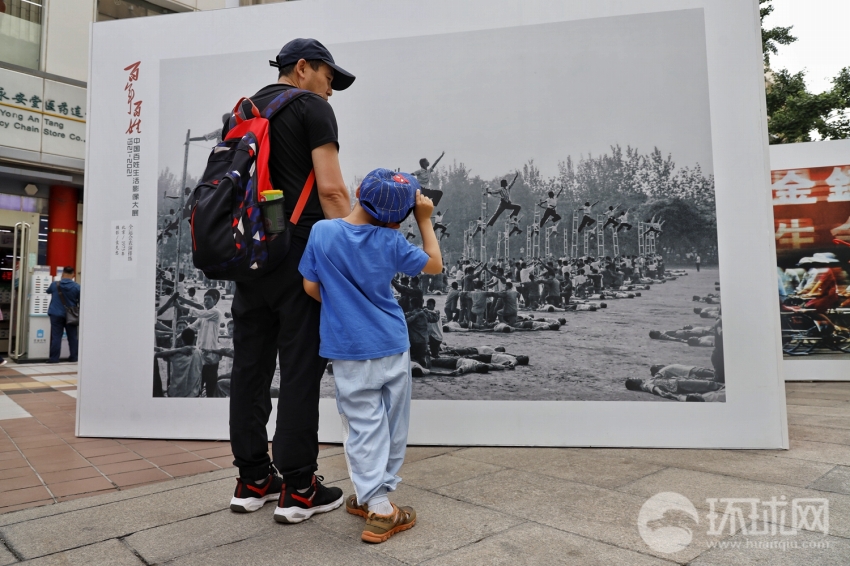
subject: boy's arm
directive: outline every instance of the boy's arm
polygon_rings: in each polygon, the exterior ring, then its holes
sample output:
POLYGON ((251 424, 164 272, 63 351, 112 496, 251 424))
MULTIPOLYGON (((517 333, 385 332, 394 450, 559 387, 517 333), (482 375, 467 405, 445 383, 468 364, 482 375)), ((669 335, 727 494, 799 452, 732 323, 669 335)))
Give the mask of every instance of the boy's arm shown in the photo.
POLYGON ((304 277, 303 282, 303 287, 306 293, 310 296, 317 301, 321 303, 320 286, 321 285, 317 282, 310 281, 304 277))
POLYGON ((430 168, 430 171, 433 172, 439 162, 443 157, 445 154, 444 150, 441 154, 430 168))
POLYGON ((422 271, 427 274, 438 274, 442 272, 443 264, 439 244, 432 225, 430 221, 430 216, 434 209, 433 200, 423 195, 419 189, 416 193, 416 202, 414 210, 414 214, 420 231, 423 242, 423 251, 430 257, 422 271))
POLYGON ((175 293, 176 299, 179 303, 183 304, 184 306, 187 305, 199 310, 205 310, 203 305, 190 300, 186 298, 180 296, 175 293))

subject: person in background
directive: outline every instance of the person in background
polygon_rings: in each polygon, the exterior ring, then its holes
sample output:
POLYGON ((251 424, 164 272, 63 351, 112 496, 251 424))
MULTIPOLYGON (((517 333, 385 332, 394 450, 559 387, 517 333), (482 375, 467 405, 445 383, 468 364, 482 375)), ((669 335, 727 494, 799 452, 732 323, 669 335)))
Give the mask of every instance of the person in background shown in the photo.
POLYGON ((46 292, 52 295, 48 310, 51 326, 49 357, 48 363, 59 363, 63 332, 67 334, 69 347, 69 362, 76 362, 78 358, 78 325, 67 325, 66 312, 66 305, 70 307, 79 306, 80 296, 80 285, 74 281, 75 271, 74 267, 64 267, 60 281, 51 283, 46 292))

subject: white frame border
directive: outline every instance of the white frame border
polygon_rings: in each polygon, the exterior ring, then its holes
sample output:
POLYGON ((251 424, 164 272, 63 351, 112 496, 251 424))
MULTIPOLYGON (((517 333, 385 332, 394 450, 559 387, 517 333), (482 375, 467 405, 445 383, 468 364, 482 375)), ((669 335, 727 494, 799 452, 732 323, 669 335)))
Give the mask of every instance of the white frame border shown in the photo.
MULTIPOLYGON (((705 16, 714 167, 716 181, 728 399, 725 403, 490 401, 413 401, 409 442, 413 444, 453 444, 741 448, 788 448, 788 440, 779 333, 751 333, 753 319, 779 328, 779 317, 772 294, 753 294, 749 289, 775 286, 773 225, 770 198, 761 188, 770 183, 758 5, 754 0, 612 0, 605 2, 584 0, 366 0, 355 2, 317 0, 98 23, 92 26, 86 176, 86 218, 81 356, 77 434, 95 436, 223 439, 228 437, 227 399, 155 399, 151 397, 151 358, 154 318, 150 304, 154 267, 155 206, 149 206, 140 217, 138 279, 110 283, 108 235, 110 221, 126 217, 108 196, 123 174, 122 111, 123 67, 142 57, 144 74, 135 87, 148 113, 146 140, 158 139, 158 60, 177 56, 188 57, 234 51, 240 40, 220 41, 222 30, 251 30, 245 51, 263 49, 275 54, 283 37, 319 37, 327 45, 359 41, 449 33, 674 10, 701 8, 705 16), (368 25, 355 25, 368 14, 368 25)), ((341 430, 334 399, 321 399, 320 440, 340 442, 341 430)), ((143 184, 155 183, 158 161, 152 152, 142 166, 143 184)))

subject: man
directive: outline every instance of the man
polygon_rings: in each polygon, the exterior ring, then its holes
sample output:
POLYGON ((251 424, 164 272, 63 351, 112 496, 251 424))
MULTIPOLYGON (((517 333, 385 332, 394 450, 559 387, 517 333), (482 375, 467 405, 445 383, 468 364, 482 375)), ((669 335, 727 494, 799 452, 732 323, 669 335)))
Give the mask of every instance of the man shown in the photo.
POLYGON ((624 228, 630 231, 632 226, 628 221, 628 215, 629 209, 621 211, 617 220, 616 228, 616 232, 620 232, 624 228))
POLYGON ((78 306, 80 298, 80 286, 74 281, 75 269, 71 267, 65 267, 59 282, 52 282, 46 292, 52 296, 48 309, 51 327, 49 354, 49 363, 59 363, 63 332, 67 334, 69 347, 69 362, 78 362, 78 325, 67 325, 66 306, 71 307, 78 306))
POLYGON ((517 234, 522 234, 523 232, 519 227, 520 218, 515 216, 510 216, 509 218, 510 230, 508 236, 512 236, 516 233, 517 234))
POLYGON ((406 277, 401 277, 401 285, 394 280, 390 283, 393 287, 400 295, 398 302, 405 314, 414 309, 413 304, 416 299, 424 302, 424 294, 420 286, 420 278, 416 275, 411 281, 406 277))
POLYGON ((582 211, 582 219, 577 231, 580 233, 586 227, 590 227, 597 222, 592 216, 592 208, 600 201, 597 201, 592 204, 588 201, 586 201, 581 209, 582 211))
POLYGON ((620 205, 615 205, 613 206, 609 206, 605 213, 606 220, 603 226, 603 230, 607 228, 611 224, 614 231, 617 227, 618 221, 615 216, 616 210, 620 205))
POLYGON ((551 216, 554 223, 560 222, 561 216, 557 212, 557 197, 553 191, 548 191, 547 198, 537 203, 538 207, 545 208, 545 211, 539 223, 539 227, 543 228, 543 226, 551 216))
POLYGON ((441 232, 439 239, 440 241, 444 236, 449 238, 450 234, 447 233, 447 225, 443 223, 443 215, 439 210, 434 217, 434 225, 433 227, 435 231, 440 230, 441 232))
POLYGON ((502 301, 502 306, 501 310, 497 310, 498 321, 511 325, 517 324, 518 299, 519 293, 514 289, 512 281, 507 281, 505 285, 505 290, 498 295, 502 301))
POLYGON ((699 254, 697 252, 695 259, 695 264, 697 273, 698 272, 700 272, 701 262, 701 258, 699 254))
POLYGON ((486 233, 486 226, 482 219, 483 218, 479 216, 476 222, 476 227, 474 231, 471 235, 471 237, 472 237, 476 236, 479 232, 483 232, 486 233))
POLYGON ((427 158, 423 158, 419 160, 420 168, 411 174, 416 178, 420 185, 422 194, 432 199, 435 206, 438 205, 443 193, 442 191, 430 188, 430 181, 431 175, 442 158, 445 154, 444 150, 432 166, 427 158))
POLYGON ((188 307, 188 315, 197 319, 189 326, 196 334, 196 345, 201 350, 203 362, 202 379, 207 398, 216 397, 220 355, 215 352, 219 347, 219 327, 225 315, 215 307, 220 299, 220 292, 216 289, 210 289, 205 292, 203 306, 177 295, 178 302, 188 307))
POLYGON ((330 52, 316 39, 296 39, 286 44, 271 65, 279 68, 278 82, 261 89, 251 100, 261 109, 286 89, 299 88, 313 93, 301 96, 276 115, 270 123, 270 154, 268 163, 273 187, 284 192, 286 218, 290 217, 311 170, 315 171, 315 184, 298 224, 291 229, 291 247, 284 261, 271 272, 253 281, 236 283, 232 311, 234 323, 234 352, 230 405, 230 438, 239 477, 230 509, 240 512, 256 511, 268 501, 279 499, 279 508, 292 517, 293 507, 301 509, 300 520, 337 508, 344 500, 340 488, 326 488, 316 479, 320 381, 328 361, 319 357, 319 325, 321 304, 305 293, 298 267, 313 224, 324 218, 341 218, 350 214, 350 197, 339 166, 337 122, 328 100, 334 90, 346 90, 356 78, 335 64, 330 52), (284 478, 280 479, 270 467, 266 426, 271 410, 270 388, 278 354, 281 371, 280 392, 272 451, 274 466, 284 478))
POLYGON ((509 186, 506 179, 500 180, 500 188, 496 191, 485 190, 488 195, 500 195, 500 203, 498 208, 487 224, 487 226, 493 226, 504 210, 511 210, 510 218, 515 218, 521 210, 521 206, 511 203, 510 191, 518 177, 518 172, 514 177, 509 186))

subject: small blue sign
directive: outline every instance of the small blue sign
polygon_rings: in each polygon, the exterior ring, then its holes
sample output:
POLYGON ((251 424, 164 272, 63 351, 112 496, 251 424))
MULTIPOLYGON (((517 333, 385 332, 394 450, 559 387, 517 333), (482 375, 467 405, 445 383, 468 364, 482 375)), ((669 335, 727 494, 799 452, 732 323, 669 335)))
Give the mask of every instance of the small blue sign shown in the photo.
POLYGON ((37 332, 37 338, 44 338, 44 331, 43 329, 39 329, 37 332))

